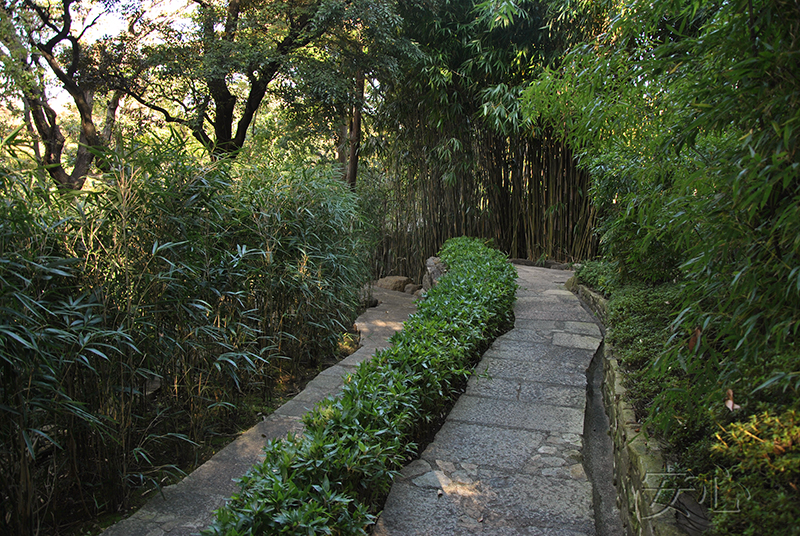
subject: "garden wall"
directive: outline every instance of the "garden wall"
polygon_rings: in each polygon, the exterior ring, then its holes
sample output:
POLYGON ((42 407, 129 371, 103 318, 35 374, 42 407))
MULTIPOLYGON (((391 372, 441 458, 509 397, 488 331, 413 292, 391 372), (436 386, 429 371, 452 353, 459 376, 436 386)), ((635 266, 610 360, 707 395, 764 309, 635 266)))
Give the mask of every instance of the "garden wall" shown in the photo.
MULTIPOLYGON (((668 467, 661 453, 661 449, 656 440, 640 432, 640 426, 636 421, 633 409, 626 400, 622 374, 612 348, 604 343, 597 352, 602 352, 604 377, 603 386, 604 405, 609 419, 614 452, 614 483, 617 490, 617 503, 628 536, 684 536, 688 534, 677 525, 676 516, 682 496, 679 489, 666 481, 668 467)), ((605 324, 606 321, 606 299, 584 286, 577 284, 574 277, 567 282, 567 288, 580 297, 605 324)))

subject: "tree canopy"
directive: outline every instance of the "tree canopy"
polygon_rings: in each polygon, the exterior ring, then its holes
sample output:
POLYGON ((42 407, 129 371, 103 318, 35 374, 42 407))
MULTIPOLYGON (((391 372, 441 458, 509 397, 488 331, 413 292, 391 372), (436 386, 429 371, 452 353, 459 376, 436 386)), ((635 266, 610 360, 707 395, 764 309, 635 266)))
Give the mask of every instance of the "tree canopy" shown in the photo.
POLYGON ((113 130, 120 94, 111 84, 108 70, 111 66, 111 58, 102 52, 102 46, 87 43, 85 37, 95 24, 90 11, 77 0, 64 0, 59 3, 39 3, 23 0, 6 2, 0 7, 0 58, 3 63, 3 74, 20 96, 44 146, 41 155, 42 164, 60 188, 80 189, 96 156, 101 153, 113 130), (80 120, 79 143, 71 171, 67 171, 61 158, 66 141, 56 112, 48 100, 47 73, 55 77, 57 86, 67 93, 76 107, 80 120), (108 94, 103 130, 99 129, 96 118, 95 98, 98 93, 108 94))
POLYGON ((311 75, 328 82, 314 87, 317 101, 339 106, 361 100, 353 96, 355 72, 371 74, 392 68, 387 60, 395 43, 397 20, 395 2, 327 0, 313 1, 192 1, 173 17, 165 17, 143 2, 111 2, 102 5, 126 22, 121 32, 97 37, 99 18, 93 9, 101 5, 89 0, 65 0, 59 4, 23 0, 4 4, 2 11, 4 71, 26 103, 44 148, 42 162, 59 187, 80 189, 96 156, 102 153, 112 133, 120 100, 124 95, 156 113, 164 122, 184 126, 213 158, 234 156, 242 147, 272 83, 275 92, 293 95, 304 88, 309 96, 311 75), (72 170, 67 172, 61 158, 66 141, 57 114, 48 98, 46 81, 54 75, 55 85, 68 93, 80 116, 80 141, 72 170), (107 98, 103 131, 98 130, 94 99, 101 94, 107 98), (349 78, 350 86, 341 93, 349 78))

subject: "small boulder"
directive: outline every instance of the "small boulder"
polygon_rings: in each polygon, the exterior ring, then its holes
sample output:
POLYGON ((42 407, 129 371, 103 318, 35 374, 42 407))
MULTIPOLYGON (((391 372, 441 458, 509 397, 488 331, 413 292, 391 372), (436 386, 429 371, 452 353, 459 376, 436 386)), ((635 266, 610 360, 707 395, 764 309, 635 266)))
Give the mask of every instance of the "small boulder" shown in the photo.
POLYGON ((404 292, 408 294, 413 294, 417 291, 423 288, 421 287, 423 286, 413 283, 409 283, 411 284, 406 285, 404 289, 404 292))
POLYGON ((557 270, 571 270, 570 264, 562 263, 552 260, 544 260, 544 267, 547 268, 557 270))
POLYGON ((410 278, 403 276, 387 276, 376 281, 374 286, 385 289, 395 291, 404 292, 406 285, 412 284, 413 282, 410 278))
POLYGON ((443 263, 439 257, 431 257, 426 260, 426 272, 423 278, 423 290, 430 290, 437 283, 438 279, 444 275, 447 271, 447 267, 444 262, 443 263))
POLYGON ((364 286, 359 294, 360 301, 362 305, 366 308, 371 308, 376 307, 379 303, 378 299, 372 295, 370 285, 364 286))

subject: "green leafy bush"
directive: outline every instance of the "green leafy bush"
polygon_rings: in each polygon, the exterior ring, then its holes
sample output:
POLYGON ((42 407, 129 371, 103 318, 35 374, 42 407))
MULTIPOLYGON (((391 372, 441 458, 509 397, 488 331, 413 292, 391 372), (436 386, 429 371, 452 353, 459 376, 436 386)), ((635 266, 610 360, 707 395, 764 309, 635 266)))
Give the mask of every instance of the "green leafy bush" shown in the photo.
POLYGON ((602 260, 584 261, 576 271, 575 276, 578 282, 602 294, 606 297, 611 297, 616 286, 618 286, 618 277, 613 263, 602 260))
POLYGON ((346 380, 341 396, 323 401, 303 418, 305 429, 303 435, 269 443, 265 461, 251 470, 241 481, 242 491, 217 513, 216 521, 205 533, 210 535, 277 534, 365 534, 400 468, 416 452, 416 443, 429 432, 429 425, 439 419, 450 401, 454 400, 488 341, 512 325, 517 273, 501 254, 476 240, 463 238, 448 240, 440 254, 450 270, 429 293, 399 333, 392 337, 392 347, 378 352, 371 361, 365 362, 346 380))

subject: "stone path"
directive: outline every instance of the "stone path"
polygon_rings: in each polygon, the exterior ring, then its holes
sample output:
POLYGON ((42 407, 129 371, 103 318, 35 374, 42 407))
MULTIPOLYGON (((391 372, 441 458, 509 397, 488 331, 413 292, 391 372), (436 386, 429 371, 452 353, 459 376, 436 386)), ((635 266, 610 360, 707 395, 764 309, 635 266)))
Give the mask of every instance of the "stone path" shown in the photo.
POLYGON ((378 536, 451 536, 473 534, 547 536, 596 536, 591 484, 584 471, 583 456, 584 413, 586 405, 586 371, 602 338, 594 318, 563 285, 572 273, 517 265, 519 279, 514 329, 497 339, 483 357, 464 394, 459 399, 438 434, 419 459, 406 466, 394 485, 373 535, 378 536))
MULTIPOLYGON (((593 317, 563 285, 572 273, 518 265, 519 281, 515 329, 497 339, 483 357, 475 374, 434 440, 419 459, 408 465, 395 483, 373 535, 378 536, 451 536, 473 534, 547 536, 600 536, 618 532, 596 531, 592 499, 592 486, 584 471, 584 412, 586 405, 586 372, 602 336, 593 317)), ((362 361, 372 356, 402 324, 415 307, 409 295, 375 288, 373 293, 382 302, 356 320, 363 346, 347 359, 321 373, 304 391, 210 459, 180 483, 166 488, 135 514, 104 531, 104 536, 185 536, 198 533, 213 520, 213 511, 238 490, 234 481, 262 459, 261 449, 267 440, 301 431, 300 417, 318 401, 340 390, 343 377, 362 361)))
POLYGON ((213 521, 213 511, 223 505, 224 501, 239 490, 235 480, 264 458, 261 450, 269 439, 286 437, 288 433, 302 431, 300 417, 320 400, 338 392, 343 384, 343 377, 352 372, 359 363, 371 357, 377 349, 388 346, 387 339, 403 327, 403 323, 416 308, 412 295, 375 288, 372 295, 380 301, 379 306, 369 309, 355 321, 361 336, 361 347, 349 357, 319 374, 303 391, 257 425, 246 432, 177 484, 164 488, 163 495, 158 494, 136 513, 105 530, 102 536, 186 536, 197 534, 213 521))

